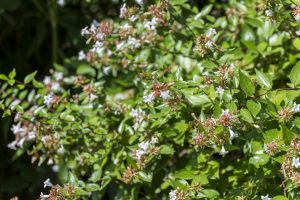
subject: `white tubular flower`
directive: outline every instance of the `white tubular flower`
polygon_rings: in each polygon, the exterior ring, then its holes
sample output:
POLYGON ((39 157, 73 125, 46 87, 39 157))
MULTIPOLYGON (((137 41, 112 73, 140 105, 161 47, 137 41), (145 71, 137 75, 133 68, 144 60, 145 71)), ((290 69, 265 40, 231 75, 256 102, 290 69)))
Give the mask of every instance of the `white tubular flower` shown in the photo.
POLYGON ((222 145, 221 152, 220 150, 219 155, 223 156, 224 157, 228 152, 227 150, 226 152, 224 145, 222 145))
POLYGON ((206 36, 210 38, 217 34, 216 30, 214 28, 210 28, 206 34, 206 36))
POLYGON ((127 13, 127 10, 125 2, 120 9, 120 18, 124 18, 126 13, 127 13))
POLYGON ((44 195, 42 192, 40 195, 40 199, 43 200, 45 200, 49 198, 51 196, 49 195, 44 195))
POLYGON ((205 43, 205 47, 208 49, 212 49, 213 48, 213 44, 215 44, 210 40, 205 43))
POLYGON ((133 37, 129 36, 128 41, 128 43, 131 48, 132 49, 139 48, 141 45, 140 40, 137 39, 133 37))
POLYGON ((138 18, 138 17, 139 16, 133 15, 129 17, 129 19, 131 22, 135 22, 138 18))
POLYGON ((274 14, 275 13, 271 10, 265 10, 265 15, 268 17, 272 17, 274 14))
POLYGON ((84 51, 80 51, 78 54, 78 59, 81 60, 85 60, 86 58, 86 53, 85 55, 84 51))
POLYGON ((62 90, 61 89, 60 84, 57 82, 55 82, 51 84, 51 90, 56 91, 62 90))
POLYGON ((150 146, 150 142, 148 141, 144 141, 142 142, 137 146, 144 151, 148 151, 148 150, 150 146))
POLYGON ((97 100, 98 96, 93 94, 92 92, 89 96, 90 100, 90 102, 93 102, 96 98, 97 100))
POLYGON ((264 195, 266 196, 261 196, 261 200, 271 200, 273 198, 269 198, 269 195, 264 195))
POLYGON ((47 85, 51 84, 51 80, 50 76, 45 76, 45 77, 43 81, 44 84, 47 85))
POLYGON ((52 187, 53 185, 50 181, 49 177, 48 179, 44 181, 44 188, 48 187, 52 187))
POLYGON ((54 75, 55 80, 58 81, 62 80, 63 78, 63 73, 61 72, 55 72, 54 75))
POLYGON ((17 148, 16 149, 17 141, 14 141, 10 143, 6 146, 9 148, 13 150, 16 150, 17 148))
POLYGON ((297 113, 299 113, 300 111, 300 104, 298 104, 294 103, 294 105, 292 109, 292 112, 297 113))
POLYGON ((116 49, 119 51, 123 49, 125 45, 125 42, 123 41, 121 42, 120 42, 116 45, 116 49))
POLYGON ((47 107, 48 106, 52 103, 53 98, 52 94, 48 94, 47 96, 44 96, 44 103, 47 107))
POLYGON ((229 129, 230 137, 230 141, 231 141, 238 136, 235 132, 234 134, 234 132, 230 127, 229 129))
POLYGON ((293 157, 292 162, 292 166, 296 168, 299 168, 300 166, 300 158, 298 157, 293 157))
POLYGON ((137 117, 139 112, 138 113, 138 109, 132 109, 130 113, 130 114, 133 118, 137 117))
POLYGON ((19 133, 24 131, 24 128, 22 128, 20 121, 17 125, 13 125, 11 129, 11 131, 15 134, 19 133))
POLYGON ((160 93, 160 97, 164 100, 170 99, 170 97, 169 90, 165 91, 161 91, 160 93))
POLYGON ((146 95, 142 98, 144 98, 144 102, 147 103, 152 103, 155 99, 155 94, 153 93, 148 94, 150 95, 146 95))
POLYGON ((153 17, 151 21, 145 21, 144 23, 144 27, 150 30, 154 30, 158 24, 158 21, 156 17, 153 17))
POLYGON ((169 199, 172 200, 177 200, 177 190, 171 190, 169 193, 169 199))
POLYGON ((223 96, 224 92, 224 89, 220 86, 219 85, 216 89, 216 92, 222 96, 223 96))
POLYGON ((296 21, 300 21, 300 14, 295 15, 294 17, 296 21))
POLYGON ((88 29, 88 27, 84 27, 86 28, 81 29, 81 36, 86 36, 90 35, 90 33, 88 29))
POLYGON ((295 32, 297 36, 300 36, 300 30, 298 30, 295 32))

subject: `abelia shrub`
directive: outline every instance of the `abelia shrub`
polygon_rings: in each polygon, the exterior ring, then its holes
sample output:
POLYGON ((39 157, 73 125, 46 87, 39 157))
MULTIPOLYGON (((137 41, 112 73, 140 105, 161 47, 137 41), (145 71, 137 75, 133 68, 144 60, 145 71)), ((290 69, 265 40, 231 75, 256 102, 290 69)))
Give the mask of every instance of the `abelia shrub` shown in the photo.
POLYGON ((300 195, 300 103, 300 37, 300 0, 267 0, 223 1, 207 4, 200 10, 192 3, 186 0, 166 1, 137 1, 133 4, 125 3, 121 6, 119 19, 107 19, 100 22, 95 21, 80 31, 88 46, 80 52, 77 58, 66 59, 64 67, 57 64, 42 81, 34 79, 37 71, 27 76, 23 82, 15 79, 16 74, 14 70, 8 75, 1 74, 1 107, 5 116, 14 115, 14 123, 11 129, 16 138, 7 147, 19 151, 25 151, 31 156, 33 165, 47 164, 53 166, 53 170, 66 174, 60 183, 53 183, 48 179, 43 184, 51 190, 41 195, 40 199, 167 199, 175 200, 194 199, 298 199, 300 195))

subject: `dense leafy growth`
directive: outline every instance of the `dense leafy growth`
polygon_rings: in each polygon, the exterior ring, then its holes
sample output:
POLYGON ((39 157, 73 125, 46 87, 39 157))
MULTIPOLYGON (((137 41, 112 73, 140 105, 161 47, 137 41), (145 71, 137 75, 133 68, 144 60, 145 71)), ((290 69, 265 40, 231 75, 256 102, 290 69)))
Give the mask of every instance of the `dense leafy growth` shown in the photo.
POLYGON ((42 82, 35 79, 37 72, 28 75, 24 81, 15 80, 15 70, 7 75, 1 74, 0 107, 4 112, 4 116, 15 115, 15 121, 12 130, 17 138, 9 144, 10 148, 28 152, 35 164, 46 162, 64 175, 63 183, 55 185, 48 180, 43 183, 51 188, 48 195, 41 194, 41 199, 169 199, 173 200, 194 199, 296 199, 300 197, 300 114, 300 15, 300 0, 268 0, 222 1, 206 5, 202 10, 186 0, 148 2, 140 0, 133 4, 124 4, 120 9, 120 17, 93 23, 80 32, 86 39, 88 49, 80 52, 78 58, 68 59, 69 68, 56 64, 42 82))

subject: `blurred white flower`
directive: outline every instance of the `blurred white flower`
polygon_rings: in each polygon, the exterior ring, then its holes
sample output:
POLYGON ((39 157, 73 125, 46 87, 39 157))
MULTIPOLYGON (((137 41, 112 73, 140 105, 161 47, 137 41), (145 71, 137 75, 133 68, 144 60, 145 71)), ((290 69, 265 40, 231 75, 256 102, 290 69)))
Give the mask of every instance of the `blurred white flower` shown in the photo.
POLYGON ((49 177, 48 179, 44 181, 44 188, 48 187, 52 187, 53 185, 50 181, 49 177))
POLYGON ((85 55, 84 51, 80 51, 78 54, 78 58, 79 60, 83 60, 86 59, 86 53, 85 55))
POLYGON ((266 196, 261 196, 261 200, 271 200, 273 198, 269 198, 269 195, 264 195, 266 196))
POLYGON ((55 80, 58 81, 62 80, 63 78, 63 73, 61 72, 55 72, 54 75, 55 80))
POLYGON ((292 166, 296 168, 299 168, 300 166, 300 158, 298 157, 293 157, 292 160, 292 166))
POLYGON ((227 150, 226 152, 224 145, 222 145, 221 152, 220 150, 219 154, 224 157, 228 152, 227 150))
POLYGON ((274 14, 275 13, 271 10, 265 10, 265 15, 268 17, 272 17, 274 14))
POLYGON ((44 103, 47 107, 48 106, 52 103, 53 98, 52 94, 47 94, 49 95, 44 96, 44 103))
POLYGON ((57 0, 57 4, 61 7, 65 6, 66 2, 65 4, 65 0, 57 0))
POLYGON ((160 91, 160 97, 164 100, 166 100, 170 98, 169 90, 165 91, 160 91))
POLYGON ((142 98, 144 98, 144 102, 147 103, 152 103, 155 99, 155 94, 153 93, 148 94, 150 95, 146 95, 142 98))

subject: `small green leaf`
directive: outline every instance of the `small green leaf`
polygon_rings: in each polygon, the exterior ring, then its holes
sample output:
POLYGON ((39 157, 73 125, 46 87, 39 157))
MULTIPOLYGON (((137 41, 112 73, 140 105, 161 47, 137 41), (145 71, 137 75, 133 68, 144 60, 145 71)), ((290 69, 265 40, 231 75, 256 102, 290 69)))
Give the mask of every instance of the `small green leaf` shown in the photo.
POLYGON ((255 88, 250 78, 245 73, 240 70, 239 73, 239 78, 240 86, 244 93, 248 96, 252 96, 254 94, 255 90, 255 88))
POLYGON ((31 82, 37 73, 37 71, 34 72, 26 76, 24 80, 24 83, 27 84, 31 82))
POLYGON ((295 38, 292 43, 295 48, 299 51, 300 51, 300 39, 299 38, 295 38))
POLYGON ((147 173, 143 171, 141 171, 138 173, 140 177, 143 181, 150 182, 152 181, 153 174, 151 173, 147 173))
POLYGON ((300 83, 300 61, 298 61, 295 65, 291 71, 290 75, 290 79, 292 83, 296 86, 300 83))
POLYGON ((3 74, 0 74, 0 80, 3 80, 6 81, 10 79, 5 75, 3 74))
POLYGON ((243 120, 249 123, 253 123, 254 122, 252 118, 251 113, 246 109, 241 109, 240 114, 243 120))
POLYGON ((272 87, 272 81, 270 77, 269 77, 264 73, 260 71, 255 69, 256 74, 258 83, 261 87, 269 89, 273 88, 272 87))
POLYGON ((254 117, 260 112, 261 108, 261 104, 258 102, 256 102, 252 100, 248 100, 247 103, 247 107, 248 109, 254 117))
POLYGON ((162 145, 160 148, 160 154, 164 154, 169 155, 175 154, 173 153, 175 152, 173 147, 169 145, 162 145))
POLYGON ((14 68, 9 74, 9 78, 12 79, 16 76, 16 72, 14 68))

